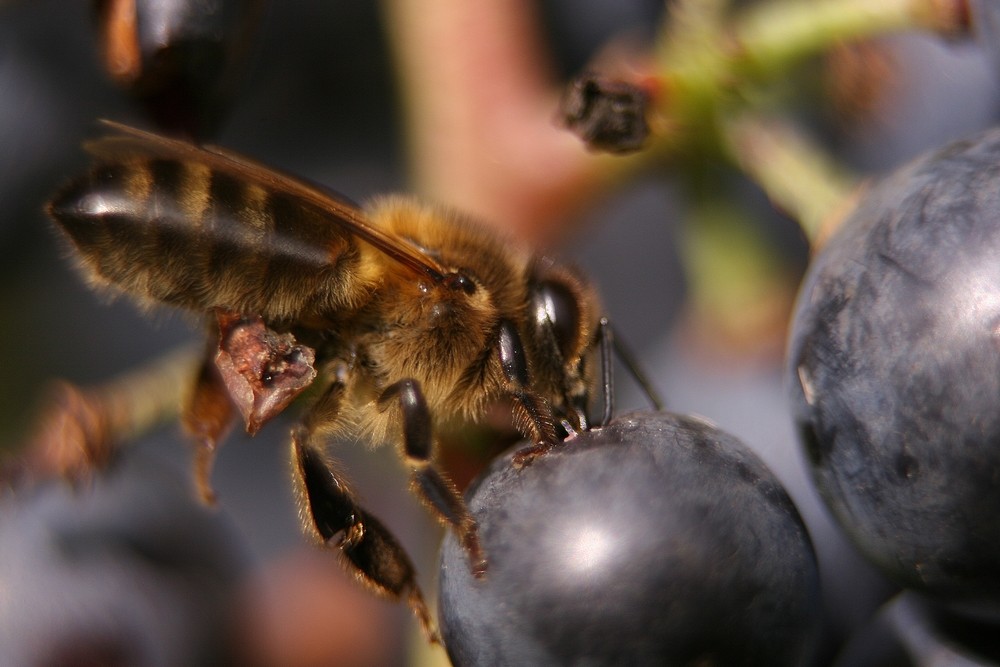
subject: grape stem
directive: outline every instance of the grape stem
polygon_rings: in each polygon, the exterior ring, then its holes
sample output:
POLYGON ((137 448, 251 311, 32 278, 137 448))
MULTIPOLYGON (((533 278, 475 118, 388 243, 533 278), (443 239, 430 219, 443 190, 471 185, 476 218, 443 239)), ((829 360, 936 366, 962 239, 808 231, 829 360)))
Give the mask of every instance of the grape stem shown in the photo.
POLYGON ((770 0, 734 16, 725 0, 677 0, 665 19, 656 47, 656 76, 665 90, 657 102, 657 127, 668 129, 658 135, 652 150, 661 152, 685 146, 688 152, 717 149, 756 182, 782 210, 796 219, 815 248, 822 240, 832 221, 843 216, 857 179, 786 119, 766 115, 765 110, 780 103, 769 84, 779 82, 796 65, 841 43, 906 30, 929 29, 950 37, 970 32, 970 11, 967 0, 770 0))
POLYGON ((848 178, 839 177, 823 188, 823 176, 840 172, 815 147, 805 151, 803 138, 784 150, 770 144, 789 135, 779 131, 757 141, 760 157, 742 152, 742 121, 734 129, 727 120, 775 106, 774 85, 786 80, 791 69, 835 45, 893 32, 929 29, 951 37, 970 31, 969 0, 769 0, 738 12, 728 0, 674 0, 667 9, 654 49, 632 62, 613 47, 600 56, 594 67, 614 69, 657 84, 650 121, 655 135, 646 150, 622 158, 586 152, 579 141, 554 123, 558 86, 534 5, 523 0, 443 0, 432 7, 418 0, 390 0, 383 6, 399 79, 414 187, 422 194, 506 227, 514 234, 544 247, 559 241, 582 209, 617 183, 654 162, 670 161, 683 169, 686 157, 718 150, 748 171, 790 215, 805 215, 804 232, 815 240, 824 205, 840 202, 836 193, 848 178), (814 171, 800 195, 790 192, 796 185, 773 170, 789 162, 814 171))
POLYGON ((887 33, 924 28, 950 37, 968 31, 969 13, 968 3, 963 0, 837 0, 773 0, 756 5, 741 16, 735 25, 734 38, 743 54, 743 60, 756 70, 773 74, 782 72, 791 64, 802 61, 806 57, 826 50, 839 42, 863 39, 887 33))
POLYGON ((774 204, 798 222, 814 249, 821 243, 853 202, 857 181, 848 171, 836 163, 819 147, 787 120, 746 114, 723 124, 725 144, 733 161, 766 192, 774 204))

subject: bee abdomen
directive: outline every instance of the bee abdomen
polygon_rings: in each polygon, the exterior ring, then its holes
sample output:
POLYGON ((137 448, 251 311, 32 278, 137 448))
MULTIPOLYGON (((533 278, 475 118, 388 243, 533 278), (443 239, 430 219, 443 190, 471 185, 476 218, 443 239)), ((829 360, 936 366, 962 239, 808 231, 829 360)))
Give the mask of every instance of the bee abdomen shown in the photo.
POLYGON ((354 240, 291 197, 210 169, 201 163, 164 159, 138 159, 127 162, 101 165, 60 192, 47 209, 72 240, 86 269, 100 281, 136 296, 193 309, 223 308, 276 319, 290 318, 333 307, 344 297, 357 254, 354 240))

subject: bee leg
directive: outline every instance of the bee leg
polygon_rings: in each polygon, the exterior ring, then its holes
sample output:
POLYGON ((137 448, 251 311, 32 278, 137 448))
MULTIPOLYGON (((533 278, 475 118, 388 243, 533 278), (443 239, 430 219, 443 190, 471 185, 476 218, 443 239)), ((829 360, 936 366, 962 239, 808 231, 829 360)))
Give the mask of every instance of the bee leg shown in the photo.
POLYGON ((198 356, 186 346, 133 371, 96 386, 80 387, 64 382, 57 383, 52 389, 34 430, 23 445, 23 455, 0 466, 0 483, 15 485, 28 484, 58 475, 78 485, 86 482, 94 470, 110 465, 122 448, 160 422, 175 417, 182 400, 180 388, 185 386, 196 367, 198 356))
POLYGON ((498 346, 501 364, 507 383, 507 389, 514 401, 513 406, 515 425, 521 432, 531 437, 535 444, 527 447, 516 453, 513 460, 514 465, 518 467, 530 464, 534 459, 548 451, 560 442, 556 434, 552 410, 546 401, 531 390, 524 348, 519 335, 513 323, 505 320, 500 325, 498 346))
POLYGON ((216 496, 211 486, 210 477, 218 446, 226 436, 234 420, 235 411, 227 389, 217 369, 211 352, 203 361, 198 371, 193 389, 186 399, 182 409, 181 420, 184 430, 192 440, 195 447, 193 463, 196 488, 200 498, 207 504, 211 505, 215 504, 216 496))
MULTIPOLYGON (((610 373, 612 349, 646 396, 652 408, 658 411, 664 408, 665 403, 653 384, 643 371, 633 351, 613 330, 608 318, 604 317, 600 321, 600 326, 598 331, 601 347, 602 365, 605 369, 602 380, 605 390, 605 395, 613 394, 613 380, 610 373)), ((608 422, 609 412, 613 406, 606 403, 604 424, 608 422)))
POLYGON ((292 401, 312 384, 318 373, 314 367, 315 350, 299 343, 291 333, 281 334, 269 327, 260 316, 247 316, 227 311, 217 311, 218 343, 214 359, 219 375, 234 405, 242 415, 248 433, 254 435, 262 426, 284 410, 292 401))
POLYGON ((442 522, 454 530, 470 560, 471 571, 477 577, 483 576, 486 569, 486 561, 480 544, 477 526, 463 498, 447 475, 436 466, 433 460, 433 438, 430 412, 418 382, 407 378, 392 385, 380 395, 379 404, 384 405, 394 399, 398 400, 402 415, 404 453, 411 470, 411 488, 437 515, 442 522))
POLYGON ((4 485, 19 486, 50 477, 60 477, 80 486, 90 480, 94 471, 109 466, 121 446, 114 438, 108 404, 99 390, 84 388, 60 380, 49 389, 44 411, 21 456, 11 460, 4 459, 0 476, 0 480, 4 485))
POLYGON ((303 426, 295 429, 292 435, 293 469, 305 531, 319 543, 339 551, 343 562, 367 585, 376 592, 392 599, 405 599, 417 618, 429 642, 440 642, 429 611, 415 577, 415 569, 403 548, 383 524, 361 507, 343 475, 315 442, 315 431, 335 418, 344 386, 336 381, 327 390, 307 416, 303 426))

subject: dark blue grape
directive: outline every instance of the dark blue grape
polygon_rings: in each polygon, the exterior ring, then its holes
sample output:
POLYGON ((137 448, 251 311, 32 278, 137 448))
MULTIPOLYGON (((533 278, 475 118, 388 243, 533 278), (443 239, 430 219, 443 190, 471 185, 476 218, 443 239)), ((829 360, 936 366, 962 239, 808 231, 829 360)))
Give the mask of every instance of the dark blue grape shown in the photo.
POLYGON ((1000 633, 995 625, 979 623, 964 617, 956 617, 912 591, 906 591, 896 596, 883 606, 877 616, 859 630, 838 655, 833 667, 988 667, 1000 664, 1000 633))
POLYGON ((113 80, 139 102, 149 117, 164 131, 202 139, 215 133, 235 99, 236 89, 265 9, 263 0, 215 0, 211 2, 199 2, 195 0, 137 0, 127 3, 97 0, 94 5, 103 65, 113 80))
POLYGON ((29 665, 158 667, 165 665, 215 666, 232 664, 239 647, 232 636, 236 600, 249 562, 232 524, 196 501, 187 478, 155 458, 131 449, 122 460, 76 490, 58 481, 17 489, 16 493, 0 499, 0 665, 29 665))
POLYGON ((666 413, 636 413, 584 434, 519 470, 511 465, 511 453, 497 460, 467 493, 490 564, 484 580, 471 576, 465 554, 451 535, 444 543, 440 576, 440 624, 449 655, 457 667, 519 665, 806 665, 814 649, 820 608, 816 560, 805 527, 787 494, 766 467, 736 439, 700 420, 666 413))
POLYGON ((794 413, 818 488, 846 532, 865 555, 899 583, 971 611, 993 615, 1000 611, 1000 130, 956 143, 912 162, 871 189, 814 261, 801 292, 790 338, 789 360, 794 413))

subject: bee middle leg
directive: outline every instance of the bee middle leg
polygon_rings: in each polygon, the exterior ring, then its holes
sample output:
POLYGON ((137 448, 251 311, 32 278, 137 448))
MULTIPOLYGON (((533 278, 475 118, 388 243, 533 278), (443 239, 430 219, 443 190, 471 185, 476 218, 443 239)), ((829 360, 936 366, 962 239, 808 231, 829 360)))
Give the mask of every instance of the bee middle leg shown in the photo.
POLYGON ((326 390, 292 434, 293 469, 301 505, 305 530, 321 544, 339 551, 343 561, 362 581, 377 592, 391 599, 405 599, 416 616, 428 640, 433 643, 440 642, 431 616, 415 577, 415 570, 403 547, 383 524, 361 506, 356 495, 335 462, 325 455, 319 433, 335 421, 344 391, 344 384, 337 380, 326 390))
POLYGON ((462 545, 469 558, 471 572, 477 577, 483 576, 486 569, 486 561, 479 539, 478 528, 464 500, 452 481, 433 461, 433 436, 430 412, 418 382, 411 379, 404 379, 386 388, 379 398, 380 407, 396 399, 401 409, 403 434, 403 451, 411 470, 411 488, 436 514, 441 522, 456 531, 462 545))

